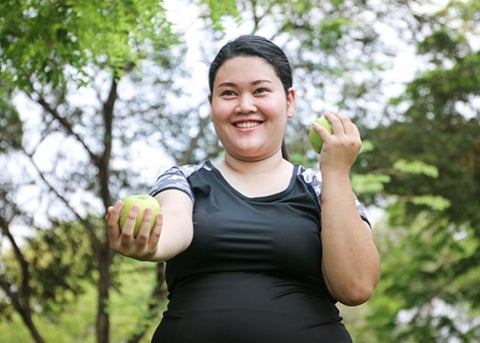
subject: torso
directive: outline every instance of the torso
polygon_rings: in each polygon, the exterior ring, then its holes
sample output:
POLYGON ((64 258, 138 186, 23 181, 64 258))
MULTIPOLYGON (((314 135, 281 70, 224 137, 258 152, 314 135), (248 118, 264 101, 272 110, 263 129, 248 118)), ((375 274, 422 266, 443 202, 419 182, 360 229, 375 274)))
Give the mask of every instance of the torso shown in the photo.
MULTIPOLYGON (((257 188, 249 188, 238 182, 234 173, 216 168, 208 161, 205 165, 183 168, 194 202, 194 238, 189 248, 167 262, 167 280, 169 288, 169 306, 152 342, 281 342, 352 342, 344 328, 333 298, 329 294, 324 282, 321 270, 320 209, 319 202, 320 182, 311 171, 284 163, 275 178, 257 177, 257 188), (272 179, 282 180, 270 185, 272 179)), ((170 185, 178 185, 181 179, 179 174, 170 185)))

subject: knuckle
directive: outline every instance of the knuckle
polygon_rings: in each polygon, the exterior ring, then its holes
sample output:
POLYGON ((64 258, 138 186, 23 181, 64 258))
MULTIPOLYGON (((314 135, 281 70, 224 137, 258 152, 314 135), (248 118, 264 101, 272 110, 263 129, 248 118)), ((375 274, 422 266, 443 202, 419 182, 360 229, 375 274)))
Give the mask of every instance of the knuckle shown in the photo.
POLYGON ((120 243, 121 241, 122 246, 125 246, 130 245, 133 238, 133 234, 127 233, 123 233, 121 236, 120 243))
POLYGON ((141 245, 148 241, 148 235, 144 230, 140 230, 140 231, 137 236, 136 239, 137 244, 141 245))

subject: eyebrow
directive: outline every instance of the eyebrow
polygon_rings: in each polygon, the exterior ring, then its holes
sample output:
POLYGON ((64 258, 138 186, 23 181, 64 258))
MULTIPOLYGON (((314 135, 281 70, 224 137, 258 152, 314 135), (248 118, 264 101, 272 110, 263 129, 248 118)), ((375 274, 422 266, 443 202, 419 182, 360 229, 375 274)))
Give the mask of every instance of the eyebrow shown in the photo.
MULTIPOLYGON (((224 82, 223 82, 218 85, 217 88, 226 87, 232 87, 236 86, 236 83, 228 81, 224 82)), ((269 80, 265 79, 259 79, 261 80, 257 80, 251 83, 253 85, 258 85, 264 83, 273 83, 269 80)))

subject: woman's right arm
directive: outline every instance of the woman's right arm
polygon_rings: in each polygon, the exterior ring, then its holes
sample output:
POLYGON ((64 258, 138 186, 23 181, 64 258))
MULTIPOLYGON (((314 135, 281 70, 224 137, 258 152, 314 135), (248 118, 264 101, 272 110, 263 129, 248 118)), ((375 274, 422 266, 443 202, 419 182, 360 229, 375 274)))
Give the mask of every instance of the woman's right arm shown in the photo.
POLYGON ((155 261, 165 261, 175 256, 185 250, 191 243, 193 236, 193 223, 192 219, 193 205, 191 198, 181 190, 169 189, 158 193, 155 197, 161 208, 161 213, 156 218, 152 218, 152 214, 150 210, 145 211, 143 223, 136 237, 133 234, 137 212, 134 207, 130 212, 123 228, 120 230, 118 223, 121 210, 123 203, 119 201, 107 210, 107 226, 109 243, 112 249, 123 255, 140 260, 155 261), (150 223, 152 220, 156 220, 153 230, 149 233, 150 223))

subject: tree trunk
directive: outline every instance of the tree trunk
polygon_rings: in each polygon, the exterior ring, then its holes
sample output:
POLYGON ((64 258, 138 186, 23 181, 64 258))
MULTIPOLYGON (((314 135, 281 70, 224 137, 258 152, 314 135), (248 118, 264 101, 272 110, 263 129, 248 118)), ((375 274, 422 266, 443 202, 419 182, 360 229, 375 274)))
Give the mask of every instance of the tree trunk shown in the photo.
POLYGON ((31 315, 31 313, 23 311, 24 310, 19 309, 18 312, 19 312, 33 339, 35 343, 45 343, 45 341, 38 331, 36 326, 33 321, 31 315))
MULTIPOLYGON (((109 290, 111 286, 111 280, 110 269, 113 259, 113 252, 109 246, 106 225, 103 229, 103 239, 97 242, 97 251, 99 267, 98 296, 96 329, 97 337, 97 343, 108 343, 110 338, 110 318, 107 309, 107 302, 109 299, 109 290)), ((110 163, 112 147, 112 136, 114 113, 114 108, 117 97, 117 83, 115 77, 112 77, 110 89, 107 98, 103 104, 103 109, 102 113, 104 126, 103 147, 104 149, 102 154, 93 159, 93 163, 97 166, 100 189, 100 196, 106 210, 111 202, 111 198, 109 189, 110 163)))
MULTIPOLYGON (((45 341, 39 332, 36 326, 33 321, 32 316, 31 310, 28 305, 24 306, 21 301, 18 294, 11 291, 12 287, 13 286, 6 281, 0 278, 0 286, 4 291, 27 328, 35 343, 45 343, 45 341)), ((29 300, 24 298, 24 302, 28 304, 29 300)))
POLYGON ((99 252, 98 261, 99 274, 98 287, 98 295, 97 314, 96 327, 97 343, 108 343, 110 340, 110 325, 109 314, 107 311, 107 302, 109 298, 109 290, 111 285, 110 268, 112 260, 112 252, 107 244, 103 245, 99 252))

